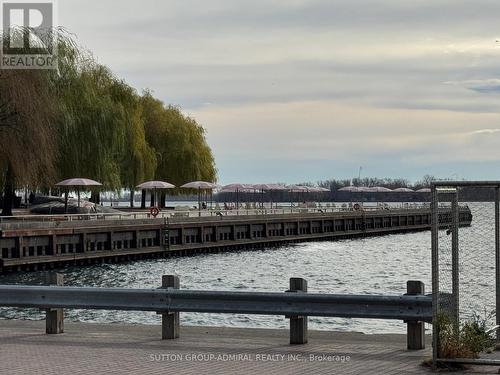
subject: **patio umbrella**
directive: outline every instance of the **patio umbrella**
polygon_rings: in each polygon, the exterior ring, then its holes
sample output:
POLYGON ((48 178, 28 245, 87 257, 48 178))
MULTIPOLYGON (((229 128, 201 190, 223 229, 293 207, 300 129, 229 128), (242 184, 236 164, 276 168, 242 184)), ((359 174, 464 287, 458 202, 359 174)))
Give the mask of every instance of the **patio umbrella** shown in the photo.
POLYGON ((96 181, 90 179, 84 178, 70 178, 72 179, 67 179, 59 182, 54 185, 59 186, 66 187, 65 200, 65 211, 67 214, 68 194, 69 187, 76 187, 77 189, 78 203, 78 207, 80 207, 80 187, 91 186, 102 186, 102 184, 96 181))
MULTIPOLYGON (((289 185, 288 187, 287 185, 287 190, 291 193, 299 193, 308 192, 309 190, 309 188, 305 186, 297 185, 289 185)), ((290 207, 292 207, 292 197, 290 197, 290 207)))
POLYGON ((198 206, 200 213, 199 215, 201 215, 201 201, 200 203, 201 195, 201 191, 204 190, 208 190, 212 191, 213 189, 217 188, 217 185, 213 183, 204 181, 194 181, 182 185, 181 188, 191 189, 195 189, 198 190, 198 206))
POLYGON ((157 204, 156 189, 172 189, 176 186, 172 184, 167 182, 155 180, 151 180, 153 181, 147 181, 140 184, 136 186, 137 188, 145 190, 153 190, 154 198, 154 199, 157 204))
POLYGON ((369 187, 368 190, 370 192, 392 192, 392 190, 388 188, 384 187, 374 186, 376 187, 369 187))
MULTIPOLYGON (((251 184, 252 188, 256 190, 260 190, 261 192, 261 205, 263 208, 264 204, 264 192, 272 190, 272 188, 270 184, 251 184)), ((272 200, 271 202, 271 209, 272 207, 272 200)))
POLYGON ((253 189, 252 185, 248 184, 234 183, 233 184, 229 184, 222 187, 221 192, 235 192, 236 194, 236 199, 237 209, 239 209, 239 192, 253 190, 253 189))
MULTIPOLYGON (((268 184, 271 192, 274 191, 286 191, 288 190, 286 186, 282 184, 268 184)), ((276 202, 276 208, 278 208, 278 202, 276 202)))
POLYGON ((431 189, 429 188, 423 188, 416 190, 416 192, 423 193, 430 193, 431 191, 431 189))

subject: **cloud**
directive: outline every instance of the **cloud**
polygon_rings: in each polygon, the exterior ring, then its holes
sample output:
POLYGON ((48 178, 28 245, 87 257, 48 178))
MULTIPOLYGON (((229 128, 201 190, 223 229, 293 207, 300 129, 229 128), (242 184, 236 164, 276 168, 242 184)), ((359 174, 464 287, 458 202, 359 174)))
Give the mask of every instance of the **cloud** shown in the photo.
POLYGON ((500 51, 497 44, 500 3, 496 0, 461 2, 454 0, 423 0, 418 2, 379 0, 361 0, 354 2, 335 0, 262 0, 247 1, 213 0, 157 1, 103 0, 91 8, 84 0, 59 1, 59 20, 115 72, 139 90, 150 87, 163 101, 180 105, 207 128, 210 143, 215 153, 222 179, 229 180, 250 174, 249 181, 270 175, 282 180, 299 172, 304 180, 335 174, 332 165, 343 175, 357 164, 371 164, 371 170, 381 173, 400 174, 412 178, 429 168, 441 173, 468 165, 468 174, 481 173, 492 179, 493 168, 481 165, 499 161, 497 128, 500 118, 499 79, 500 51), (294 171, 290 165, 300 165, 301 172, 294 171))
POLYGON ((465 134, 474 136, 475 135, 481 135, 486 134, 486 135, 490 134, 494 134, 500 132, 500 129, 496 128, 494 129, 484 129, 476 130, 465 134))
POLYGON ((500 79, 494 78, 484 79, 480 80, 478 79, 474 80, 454 81, 449 81, 443 83, 456 86, 462 86, 479 93, 491 94, 500 93, 500 79))

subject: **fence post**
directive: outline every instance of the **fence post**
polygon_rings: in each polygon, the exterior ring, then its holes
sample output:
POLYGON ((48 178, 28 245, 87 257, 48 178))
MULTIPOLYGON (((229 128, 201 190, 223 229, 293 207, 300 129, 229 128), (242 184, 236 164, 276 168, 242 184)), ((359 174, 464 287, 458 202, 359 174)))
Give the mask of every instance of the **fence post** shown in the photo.
MULTIPOLYGON (((162 339, 174 339, 179 337, 180 324, 180 317, 179 312, 162 312, 162 339)), ((180 281, 178 276, 172 275, 162 275, 162 284, 161 289, 180 289, 180 281)))
MULTIPOLYGON (((54 308, 56 309, 46 309, 46 334, 58 334, 64 332, 64 314, 62 309, 54 308)), ((63 274, 57 273, 52 272, 47 274, 46 279, 46 283, 49 285, 63 286, 63 274)))
MULTIPOLYGON (((290 344, 294 345, 297 344, 304 344, 308 342, 308 320, 307 316, 290 316, 290 344)), ((300 278, 290 278, 289 283, 290 288, 288 292, 307 293, 307 280, 300 278)))
MULTIPOLYGON (((425 331, 424 322, 418 321, 407 321, 407 346, 408 350, 419 350, 425 348, 425 331)), ((424 287, 424 283, 420 281, 416 281, 408 280, 407 283, 407 291, 406 295, 424 295, 425 291, 424 287)))

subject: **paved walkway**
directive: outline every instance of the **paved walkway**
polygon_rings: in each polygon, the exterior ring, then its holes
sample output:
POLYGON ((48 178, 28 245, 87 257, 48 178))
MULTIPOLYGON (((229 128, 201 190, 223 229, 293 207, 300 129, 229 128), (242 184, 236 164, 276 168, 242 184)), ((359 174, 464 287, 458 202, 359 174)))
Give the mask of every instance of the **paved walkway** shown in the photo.
MULTIPOLYGON (((160 340, 160 326, 101 324, 66 323, 64 335, 46 335, 44 331, 44 321, 22 321, 0 320, 0 374, 12 375, 49 374, 196 374, 385 374, 430 374, 429 370, 421 365, 423 360, 430 357, 430 349, 419 351, 406 351, 405 335, 367 335, 354 333, 311 331, 308 345, 288 346, 287 330, 190 327, 181 327, 181 337, 176 340, 160 340)), ((497 373, 497 368, 479 367, 466 372, 470 374, 497 373)))

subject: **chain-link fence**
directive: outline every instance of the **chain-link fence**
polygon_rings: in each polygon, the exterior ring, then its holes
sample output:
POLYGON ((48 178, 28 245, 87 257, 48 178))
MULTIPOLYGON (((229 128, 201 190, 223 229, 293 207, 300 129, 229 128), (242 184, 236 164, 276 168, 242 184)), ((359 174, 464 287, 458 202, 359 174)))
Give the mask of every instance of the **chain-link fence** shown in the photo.
POLYGON ((482 350, 482 345, 487 346, 489 336, 493 337, 498 320, 496 315, 498 296, 498 262, 499 243, 498 194, 500 182, 475 183, 471 182, 440 182, 434 184, 432 190, 432 257, 433 299, 433 354, 434 360, 452 358, 467 358, 474 357, 476 352, 482 350))

